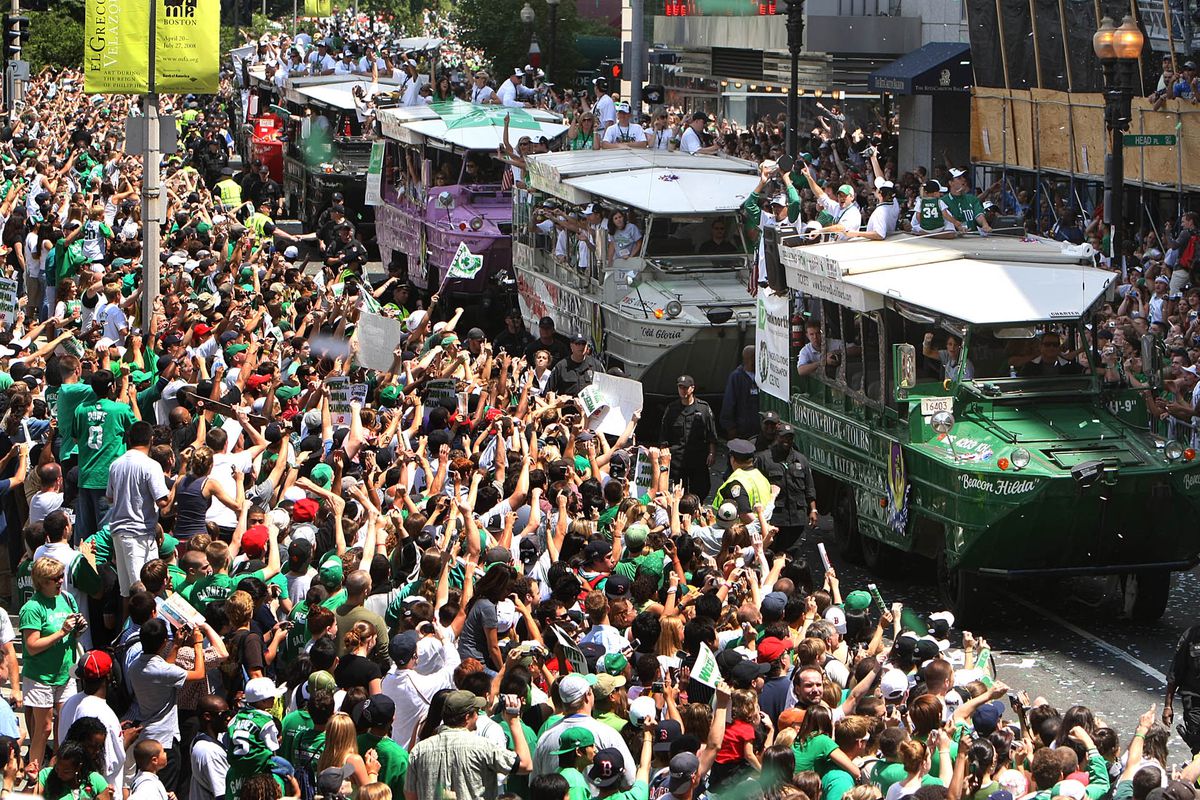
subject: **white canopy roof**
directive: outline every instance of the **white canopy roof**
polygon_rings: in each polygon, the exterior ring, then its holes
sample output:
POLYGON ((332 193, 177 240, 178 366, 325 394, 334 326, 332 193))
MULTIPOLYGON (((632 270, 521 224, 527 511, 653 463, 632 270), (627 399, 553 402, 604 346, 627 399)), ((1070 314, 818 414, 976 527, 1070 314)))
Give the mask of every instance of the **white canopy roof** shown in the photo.
POLYGON ((394 42, 394 48, 401 50, 408 50, 423 51, 437 48, 441 46, 443 40, 439 38, 427 37, 409 37, 400 39, 394 42))
MULTIPOLYGON (((483 151, 494 151, 501 146, 503 138, 503 128, 495 126, 465 126, 449 129, 444 119, 437 118, 412 121, 404 125, 408 131, 418 136, 464 150, 483 151)), ((554 138, 567 131, 567 126, 548 122, 539 122, 539 129, 521 128, 510 129, 509 136, 511 144, 515 145, 522 136, 554 138)))
POLYGON ((882 309, 888 301, 896 301, 974 324, 990 324, 1077 319, 1102 295, 1115 274, 1092 267, 1090 259, 1062 249, 1061 243, 1025 242, 1015 239, 967 237, 955 240, 923 240, 907 235, 880 242, 852 242, 779 249, 789 287, 866 311, 882 309))
POLYGON ((533 187, 577 204, 599 199, 657 214, 686 215, 732 210, 741 206, 758 181, 755 167, 751 162, 713 156, 693 156, 686 153, 621 149, 594 151, 588 150, 541 154, 527 158, 533 187))

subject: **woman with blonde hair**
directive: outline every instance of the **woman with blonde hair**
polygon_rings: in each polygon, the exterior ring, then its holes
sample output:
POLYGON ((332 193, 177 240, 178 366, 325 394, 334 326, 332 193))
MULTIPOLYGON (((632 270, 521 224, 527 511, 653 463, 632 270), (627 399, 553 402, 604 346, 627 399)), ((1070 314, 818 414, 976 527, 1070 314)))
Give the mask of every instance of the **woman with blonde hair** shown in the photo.
POLYGON ((364 621, 357 621, 343 636, 344 655, 339 659, 334 671, 334 676, 339 687, 345 689, 357 686, 367 691, 368 696, 381 693, 382 673, 379 666, 368 657, 377 644, 377 632, 373 625, 364 621))
POLYGON ((19 615, 19 627, 23 636, 22 693, 25 707, 29 710, 31 743, 25 773, 33 781, 41 768, 47 741, 52 733, 57 741, 57 721, 63 701, 76 692, 71 670, 76 662, 77 638, 85 623, 74 598, 63 590, 65 575, 64 565, 56 559, 43 556, 34 562, 31 572, 34 594, 21 608, 19 615))
POLYGON ((344 782, 349 782, 354 789, 376 782, 379 770, 379 764, 376 752, 372 749, 367 751, 365 758, 357 753, 357 732, 351 717, 345 713, 336 713, 330 719, 325 730, 325 748, 317 764, 315 774, 318 775, 327 768, 338 768, 342 770, 344 782))
POLYGON ((682 617, 678 616, 660 617, 660 633, 656 648, 656 654, 660 659, 676 657, 679 651, 683 650, 683 638, 684 622, 682 617))
POLYGON ((208 480, 214 464, 214 453, 209 447, 201 445, 192 448, 181 463, 181 467, 186 468, 186 473, 181 476, 175 488, 176 519, 173 532, 176 538, 185 543, 194 535, 206 532, 206 515, 210 508, 212 498, 236 512, 241 510, 241 502, 235 491, 232 495, 216 480, 208 480))

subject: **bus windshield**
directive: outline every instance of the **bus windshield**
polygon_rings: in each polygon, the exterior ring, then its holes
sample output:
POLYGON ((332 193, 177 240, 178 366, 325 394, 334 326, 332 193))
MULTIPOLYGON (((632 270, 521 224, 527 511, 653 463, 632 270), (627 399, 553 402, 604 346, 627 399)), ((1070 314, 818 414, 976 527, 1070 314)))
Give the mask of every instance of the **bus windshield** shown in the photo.
MULTIPOLYGON (((1086 344, 1073 326, 1061 324, 1029 324, 1025 325, 977 326, 970 328, 966 358, 961 367, 965 373, 963 378, 977 382, 1005 378, 1077 378, 1091 374, 1086 344)), ((941 344, 936 343, 926 349, 926 356, 933 359, 936 348, 938 358, 945 365, 956 365, 962 350, 962 339, 954 334, 947 334, 941 344)))

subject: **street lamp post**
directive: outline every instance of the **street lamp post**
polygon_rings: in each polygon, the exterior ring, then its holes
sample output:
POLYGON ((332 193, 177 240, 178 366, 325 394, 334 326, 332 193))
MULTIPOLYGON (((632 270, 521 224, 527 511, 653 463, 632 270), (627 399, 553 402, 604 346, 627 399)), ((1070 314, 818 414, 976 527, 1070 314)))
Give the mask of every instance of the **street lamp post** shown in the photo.
POLYGON ((799 101, 798 95, 799 85, 799 58, 803 45, 804 17, 804 0, 784 0, 787 4, 787 34, 790 59, 790 78, 787 107, 788 132, 787 137, 787 152, 794 158, 798 152, 799 101))
POLYGON ((519 13, 519 17, 526 30, 530 40, 530 51, 532 52, 535 40, 534 23, 536 18, 534 9, 527 0, 524 4, 519 13))
POLYGON ((1093 39, 1093 48, 1103 67, 1105 108, 1104 113, 1105 125, 1110 137, 1110 152, 1106 158, 1104 212, 1104 221, 1110 225, 1111 254, 1114 267, 1122 263, 1125 236, 1124 201, 1124 169, 1123 134, 1128 131, 1132 115, 1131 107, 1137 66, 1144 43, 1144 36, 1128 14, 1119 28, 1115 28, 1111 18, 1104 17, 1093 39))
POLYGON ((547 4, 549 11, 549 42, 547 56, 546 70, 548 80, 553 80, 551 73, 552 68, 557 66, 556 61, 556 46, 558 14, 558 7, 561 0, 547 0, 547 4))

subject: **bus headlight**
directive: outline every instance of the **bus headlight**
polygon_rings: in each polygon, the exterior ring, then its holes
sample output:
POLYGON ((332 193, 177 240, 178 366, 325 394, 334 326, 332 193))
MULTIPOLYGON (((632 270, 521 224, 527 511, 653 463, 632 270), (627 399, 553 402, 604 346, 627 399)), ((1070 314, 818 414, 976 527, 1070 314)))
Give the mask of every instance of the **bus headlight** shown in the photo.
POLYGON ((1165 444, 1164 453, 1168 461, 1174 462, 1180 460, 1184 454, 1184 448, 1183 444, 1176 440, 1170 440, 1165 444))
POLYGON ((1010 453, 1009 458, 1010 462, 1014 469, 1022 469, 1028 466, 1030 459, 1030 454, 1028 450, 1024 448, 1016 448, 1010 453))

